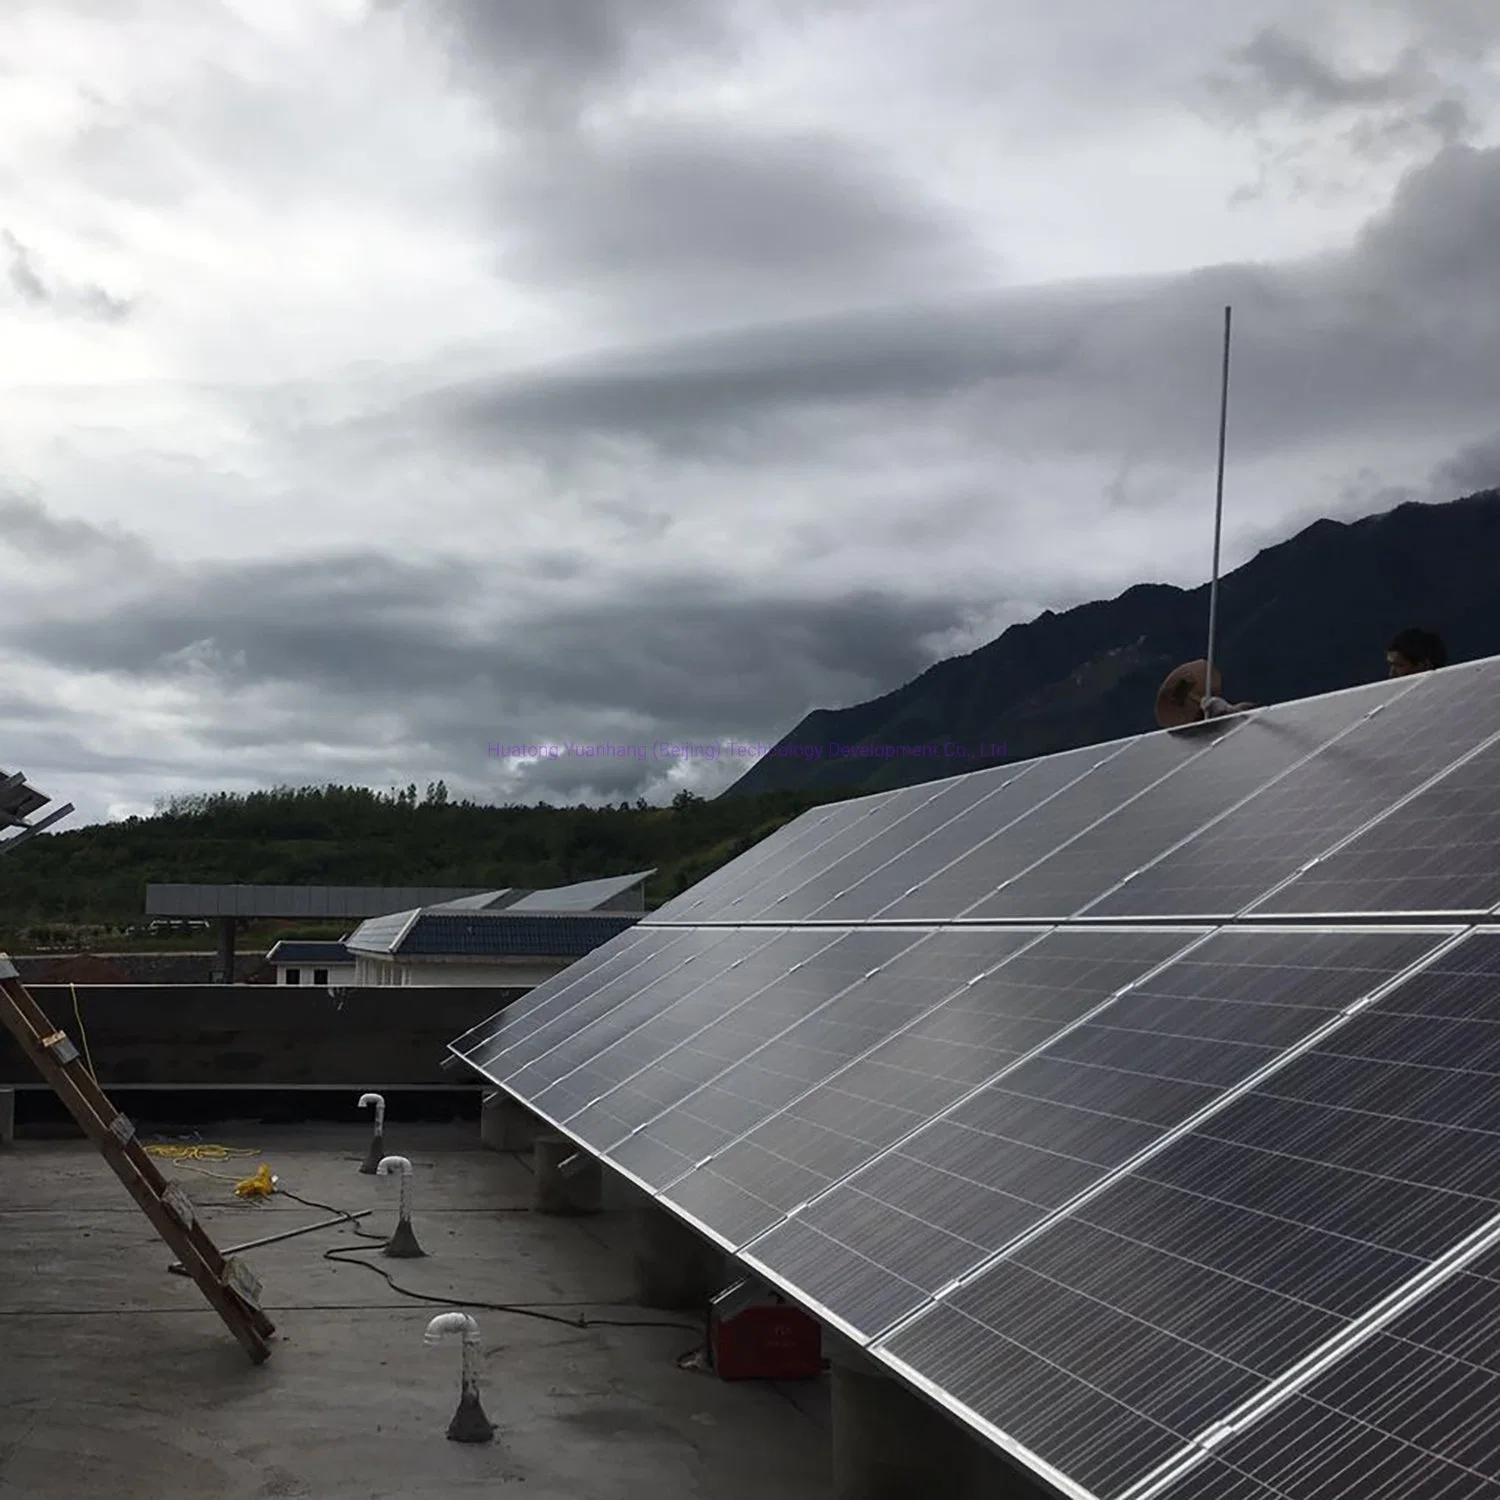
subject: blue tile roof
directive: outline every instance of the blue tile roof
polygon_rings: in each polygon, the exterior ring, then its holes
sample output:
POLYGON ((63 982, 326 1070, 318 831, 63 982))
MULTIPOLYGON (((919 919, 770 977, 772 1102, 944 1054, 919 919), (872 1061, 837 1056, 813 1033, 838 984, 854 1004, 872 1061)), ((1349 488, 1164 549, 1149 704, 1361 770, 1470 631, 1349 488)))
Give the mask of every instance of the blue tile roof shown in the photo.
POLYGON ((343 941, 284 940, 276 942, 267 955, 267 960, 274 965, 348 965, 354 963, 354 958, 343 941))
POLYGON ((421 913, 394 950, 402 956, 493 956, 580 957, 605 944, 639 921, 643 913, 587 913, 552 915, 512 915, 503 911, 490 913, 426 912, 421 913))

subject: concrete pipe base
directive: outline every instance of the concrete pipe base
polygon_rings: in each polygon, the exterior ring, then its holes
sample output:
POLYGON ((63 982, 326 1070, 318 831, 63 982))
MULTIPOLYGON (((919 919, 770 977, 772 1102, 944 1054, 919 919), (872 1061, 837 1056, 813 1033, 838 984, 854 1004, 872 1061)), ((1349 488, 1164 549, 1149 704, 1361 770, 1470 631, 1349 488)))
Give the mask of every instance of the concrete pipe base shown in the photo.
POLYGON ((831 1394, 834 1500, 1043 1500, 1048 1493, 958 1424, 872 1365, 863 1366, 833 1360, 831 1394))
POLYGON ((636 1209, 636 1237, 634 1267, 637 1301, 643 1306, 660 1310, 704 1312, 709 1302, 729 1281, 723 1253, 661 1208, 647 1204, 636 1209))
POLYGON ((602 1164, 568 1138, 552 1135, 537 1136, 534 1145, 534 1208, 536 1212, 554 1215, 579 1215, 599 1212, 602 1206, 603 1188, 602 1164))

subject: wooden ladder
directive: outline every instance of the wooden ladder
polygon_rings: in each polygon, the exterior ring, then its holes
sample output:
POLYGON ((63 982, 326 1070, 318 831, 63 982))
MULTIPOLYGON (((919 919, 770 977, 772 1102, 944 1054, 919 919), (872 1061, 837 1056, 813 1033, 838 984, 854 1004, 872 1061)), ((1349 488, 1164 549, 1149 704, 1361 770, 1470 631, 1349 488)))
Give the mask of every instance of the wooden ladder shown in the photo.
POLYGON ((255 1364, 266 1361, 275 1329, 258 1304, 261 1288, 255 1276, 235 1258, 224 1258, 202 1226, 184 1189, 165 1180, 156 1164, 140 1144, 131 1121, 112 1106, 66 1033, 54 1027, 28 992, 8 955, 0 952, 0 1018, 80 1125, 255 1364))

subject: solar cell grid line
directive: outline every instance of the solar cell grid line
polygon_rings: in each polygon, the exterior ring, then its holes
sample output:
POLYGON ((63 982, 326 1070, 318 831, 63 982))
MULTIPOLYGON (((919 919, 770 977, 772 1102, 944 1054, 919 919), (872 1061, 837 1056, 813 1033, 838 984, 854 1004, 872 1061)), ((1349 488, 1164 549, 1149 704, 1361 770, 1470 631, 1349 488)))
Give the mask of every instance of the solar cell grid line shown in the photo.
POLYGON ((1500 899, 1500 739, 1498 735, 1250 908, 1255 915, 1336 915, 1356 917, 1374 912, 1437 916, 1486 914, 1500 899))
MULTIPOLYGON (((809 1178, 792 1160, 748 1143, 800 1101, 828 1091, 835 1080, 955 993, 963 993, 1045 936, 1025 930, 967 932, 947 929, 900 956, 867 983, 857 986, 806 1021, 789 1029, 727 1073, 730 1087, 742 1069, 774 1079, 775 1093, 758 1092, 763 1104, 791 1095, 768 1120, 735 1139, 665 1190, 668 1197, 700 1222, 711 1225, 723 1241, 740 1245, 780 1218, 805 1195, 809 1178)), ((883 1125, 897 1134, 934 1112, 926 1106, 914 1121, 909 1110, 887 1109, 883 1125)), ((857 1152, 857 1164, 878 1149, 847 1134, 840 1138, 857 1152)), ((848 1115, 861 1101, 834 1092, 834 1111, 848 1115)), ((864 1100, 864 1123, 875 1129, 870 1113, 883 1107, 864 1100)))
POLYGON ((859 799, 824 827, 824 837, 788 857, 748 869, 743 878, 726 885, 689 909, 686 914, 695 922, 731 920, 742 914, 742 904, 769 890, 778 890, 804 879, 844 857, 910 811, 936 795, 936 784, 927 783, 903 787, 876 797, 859 799))
POLYGON ((1190 837, 1132 873, 1078 914, 1102 921, 1116 918, 1229 920, 1325 850, 1332 847, 1428 779, 1454 739, 1454 727, 1440 711, 1452 706, 1447 684, 1432 683, 1437 673, 1392 680, 1393 693, 1320 751, 1190 837))
POLYGON ((856 800, 808 809, 650 914, 647 920, 675 923, 693 923, 692 912, 713 899, 729 885, 746 881, 753 870, 764 874, 774 860, 786 863, 830 836, 840 827, 864 815, 856 800))
POLYGON ((1165 852, 1306 759, 1370 712, 1384 695, 1359 689, 1254 713, 1235 731, 1171 776, 1131 798, 963 912, 969 918, 1059 919, 1079 912, 1136 869, 1165 852))
MULTIPOLYGON (((1038 1051, 1061 1030, 1204 935, 1199 932, 1119 932, 1044 930, 1028 937, 1025 947, 992 964, 888 1038, 796 1098, 671 1188, 673 1199, 722 1227, 731 1220, 740 1244, 753 1246, 759 1236, 839 1183, 1026 1054, 1038 1051)), ((937 936, 945 943, 982 935, 950 928, 937 936)))
MULTIPOLYGON (((645 1068, 568 1120, 570 1125, 593 1133, 612 1146, 678 1104, 698 1088, 712 1082, 787 1028, 799 1015, 797 1008, 767 991, 769 984, 669 1051, 664 1051, 645 1068)), ((950 987, 956 988, 968 972, 981 973, 1041 934, 1014 929, 1003 933, 944 931, 931 935, 939 941, 919 943, 896 961, 904 965, 920 960, 921 982, 937 984, 945 971, 953 975, 950 987)), ((827 945, 836 939, 835 933, 809 928, 798 935, 827 945)))
MULTIPOLYGON (((1398 1088, 1371 1102, 1360 1078, 1318 1069, 1319 1058, 1338 1057, 1382 1005, 1399 1008, 1409 1036, 1387 1038, 1389 1051, 1404 1055, 1416 1022, 1433 1024, 1414 995, 1488 994, 1495 1022, 1500 1022, 1500 943, 1475 956, 1465 933, 1456 933, 1425 965, 1378 992, 1274 1073, 1227 1103, 938 1299, 941 1316, 917 1316, 880 1346, 934 1379, 1006 1413, 1013 1435, 1045 1455, 1068 1449, 1073 1476, 1107 1496, 1119 1494, 1237 1405, 1270 1388, 1290 1367, 1351 1332, 1500 1216, 1500 1136, 1397 1118, 1398 1088), (1040 1360, 1052 1368, 1050 1413, 1029 1407, 1006 1385, 1040 1360), (940 1351, 960 1333, 971 1351, 962 1370, 940 1351), (1120 1455, 1150 1460, 1132 1479, 1120 1455), (1005 1377, 978 1369, 978 1350, 1005 1377), (1130 1359, 1112 1358, 1124 1339, 1130 1359)), ((1500 1100, 1500 1069, 1489 1077, 1488 1100, 1500 1100)), ((1455 1002, 1435 999, 1439 1014, 1455 1002)))
POLYGON ((1012 767, 996 767, 936 782, 937 792, 853 851, 798 883, 790 881, 779 889, 769 884, 741 905, 738 912, 746 920, 795 920, 806 918, 861 877, 894 858, 905 855, 919 841, 956 819, 975 814, 976 807, 1008 785, 1025 779, 1027 773, 1012 767))
POLYGON ((1212 723, 1181 732, 1152 734, 1132 740, 1023 816, 1012 821, 875 914, 875 920, 951 920, 971 908, 1009 878, 1048 856, 1061 844, 1104 817, 1121 804, 1240 731, 1243 720, 1212 723))
POLYGON ((1016 767, 1017 774, 993 787, 975 806, 876 864, 873 856, 863 873, 843 869, 846 887, 809 913, 809 920, 868 920, 1022 817, 1032 813, 1087 772, 1120 752, 1122 744, 1060 753, 1016 767))
POLYGON ((771 1231, 740 1256, 776 1269, 867 1341, 892 1333, 946 1289, 980 1273, 996 1256, 1199 1122, 1207 1109, 1222 1106, 1338 1018, 1346 1007, 1401 974, 1452 935, 1378 929, 1350 932, 1293 929, 1217 930, 992 1080, 771 1231))
POLYGON ((792 930, 780 931, 774 939, 652 1016, 622 1039, 594 1055, 538 1097, 537 1102, 571 1129, 607 1148, 667 1105, 670 1101, 651 1107, 659 1091, 646 1093, 633 1082, 712 1026, 739 1039, 746 1052, 754 1046, 758 1028, 775 1026, 776 1005, 745 1010, 763 991, 789 979, 796 969, 839 940, 834 930, 792 930))
POLYGON ((465 1060, 493 1079, 495 1069, 511 1065, 516 1059, 536 1057, 589 1016, 599 1015, 630 993, 630 985, 643 986, 711 947, 723 934, 657 928, 653 937, 619 955, 620 961, 604 963, 577 977, 572 966, 523 996, 494 1017, 494 1030, 486 1042, 470 1046, 465 1060))
MULTIPOLYGON (((717 1075, 733 1069, 747 1054, 742 1052, 721 1061, 710 1084, 699 1086, 610 1148, 611 1159, 642 1181, 661 1188, 690 1169, 726 1140, 757 1122, 770 1110, 757 1099, 731 1093, 716 1081, 717 1075)), ((821 1009, 930 935, 922 931, 854 929, 804 963, 794 974, 757 997, 756 1007, 781 1022, 771 1036, 821 1009)), ((699 1050, 713 1054, 712 1030, 672 1054, 674 1070, 699 1050)), ((635 1086, 649 1088, 661 1064, 635 1080, 635 1086)), ((724 1050, 740 1048, 739 1039, 732 1034, 724 1039, 724 1050)))
POLYGON ((498 1080, 518 1096, 533 1099, 578 1067, 705 982, 715 979, 738 961, 775 940, 775 931, 739 929, 719 933, 721 939, 687 962, 642 987, 633 983, 631 974, 616 982, 617 994, 602 1012, 583 1018, 543 1052, 518 1066, 508 1064, 498 1080))
POLYGON ((671 933, 653 936, 650 929, 637 924, 609 942, 570 964, 566 970, 532 989, 521 1000, 478 1023, 449 1044, 449 1051, 466 1058, 493 1040, 505 1015, 520 1006, 533 1017, 544 1007, 554 1007, 562 1002, 562 997, 587 982, 599 982, 593 976, 620 972, 631 965, 626 956, 634 952, 633 962, 639 963, 645 955, 662 947, 681 934, 671 933))
POLYGON ((1293 1389, 1243 1415, 1233 1414, 1165 1469, 1158 1483, 1149 1478, 1129 1492, 1127 1500, 1339 1500, 1348 1495, 1365 1500, 1466 1500, 1500 1493, 1500 1261, 1493 1225, 1470 1263, 1437 1280, 1386 1322, 1293 1389))

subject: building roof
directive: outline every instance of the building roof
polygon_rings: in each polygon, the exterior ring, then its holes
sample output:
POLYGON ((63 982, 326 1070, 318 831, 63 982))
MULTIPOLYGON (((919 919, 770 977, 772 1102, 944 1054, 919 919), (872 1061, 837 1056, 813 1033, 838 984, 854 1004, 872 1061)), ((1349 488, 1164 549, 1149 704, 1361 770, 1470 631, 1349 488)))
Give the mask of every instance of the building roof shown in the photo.
POLYGON ((419 910, 363 922, 346 943, 351 952, 390 957, 580 957, 614 938, 639 921, 643 913, 629 912, 602 913, 591 912, 514 915, 507 910, 463 912, 419 910))
POLYGON ((435 904, 426 909, 445 911, 492 910, 508 907, 529 893, 516 888, 502 888, 435 904))
POLYGON ((152 884, 146 887, 146 914, 172 916, 219 916, 357 919, 452 901, 459 898, 494 895, 475 887, 312 886, 235 884, 152 884))
POLYGON ((267 962, 278 966, 295 965, 348 965, 354 963, 354 958, 343 941, 282 940, 277 942, 267 954, 267 962))
POLYGON ((652 869, 631 874, 577 883, 561 887, 530 892, 507 904, 507 909, 516 912, 560 912, 596 910, 605 903, 644 883, 656 871, 652 869))

